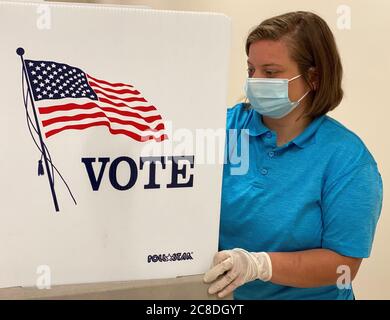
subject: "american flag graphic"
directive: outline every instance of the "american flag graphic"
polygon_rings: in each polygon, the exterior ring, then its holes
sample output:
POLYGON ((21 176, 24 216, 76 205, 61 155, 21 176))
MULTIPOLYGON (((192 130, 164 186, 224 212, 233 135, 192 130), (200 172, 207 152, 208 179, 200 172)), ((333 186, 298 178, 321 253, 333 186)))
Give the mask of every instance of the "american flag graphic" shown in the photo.
POLYGON ((130 84, 120 83, 114 83, 91 76, 79 68, 66 64, 48 61, 25 60, 26 71, 31 87, 32 94, 38 111, 44 133, 46 138, 68 130, 83 130, 92 127, 105 126, 111 134, 118 134, 125 135, 137 141, 142 142, 153 140, 160 142, 169 138, 164 132, 165 128, 162 118, 157 109, 144 98, 139 91, 130 84))

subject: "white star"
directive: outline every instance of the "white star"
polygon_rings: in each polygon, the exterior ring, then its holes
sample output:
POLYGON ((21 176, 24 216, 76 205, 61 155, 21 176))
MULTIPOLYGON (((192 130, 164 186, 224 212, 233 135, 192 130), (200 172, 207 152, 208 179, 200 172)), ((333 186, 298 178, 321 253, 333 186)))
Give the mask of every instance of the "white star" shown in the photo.
POLYGON ((42 74, 46 75, 47 73, 47 71, 43 71, 42 74))
POLYGON ((49 91, 51 91, 52 88, 49 86, 45 88, 49 91))
POLYGON ((43 63, 39 64, 43 67, 45 66, 45 63, 43 63))
POLYGON ((54 81, 51 85, 53 87, 55 87, 57 85, 54 81))
POLYGON ((29 62, 29 65, 30 67, 34 65, 32 62, 29 62))
POLYGON ((41 82, 39 85, 41 86, 39 87, 44 87, 44 83, 41 82))
POLYGON ((42 98, 42 95, 39 95, 37 96, 39 100, 40 99, 42 98))
POLYGON ((43 76, 39 75, 36 77, 40 80, 43 78, 41 77, 43 76))
POLYGON ((47 91, 44 91, 42 92, 44 96, 45 95, 47 94, 47 91))
POLYGON ((72 71, 75 72, 76 72, 76 69, 73 68, 72 71))
POLYGON ((61 93, 61 97, 65 97, 65 94, 63 93, 61 93))
POLYGON ((34 68, 38 71, 39 69, 40 71, 40 67, 38 66, 34 68))
POLYGON ((36 88, 36 92, 40 92, 41 89, 40 88, 36 88))
POLYGON ((45 79, 45 83, 49 83, 51 81, 49 79, 45 79))
POLYGON ((34 75, 37 73, 34 71, 32 71, 31 74, 34 75))
POLYGON ((69 71, 69 74, 73 74, 73 72, 71 71, 69 71))
POLYGON ((51 67, 49 66, 46 68, 49 72, 51 69, 51 67))
POLYGON ((52 73, 55 75, 59 74, 55 71, 52 73))
POLYGON ((53 69, 54 67, 55 69, 56 65, 54 63, 51 65, 53 69))
POLYGON ((53 75, 49 75, 49 79, 53 79, 55 77, 53 75))
POLYGON ((65 93, 68 94, 69 94, 69 90, 66 90, 65 93))
POLYGON ((77 95, 74 93, 72 93, 72 96, 75 97, 77 95))
POLYGON ((90 95, 91 98, 94 98, 94 95, 90 95))
POLYGON ((56 79, 56 83, 59 83, 61 81, 58 79, 56 79))
POLYGON ((58 88, 61 90, 64 88, 61 86, 58 88))
POLYGON ((54 90, 54 92, 56 95, 59 91, 58 90, 54 90))
POLYGON ((33 81, 34 84, 38 83, 38 82, 35 78, 33 81))
POLYGON ((86 96, 86 94, 84 93, 82 93, 82 96, 86 96))
POLYGON ((52 98, 53 96, 53 94, 49 94, 49 97, 52 98))
POLYGON ((65 78, 61 75, 59 78, 60 78, 61 80, 65 78))

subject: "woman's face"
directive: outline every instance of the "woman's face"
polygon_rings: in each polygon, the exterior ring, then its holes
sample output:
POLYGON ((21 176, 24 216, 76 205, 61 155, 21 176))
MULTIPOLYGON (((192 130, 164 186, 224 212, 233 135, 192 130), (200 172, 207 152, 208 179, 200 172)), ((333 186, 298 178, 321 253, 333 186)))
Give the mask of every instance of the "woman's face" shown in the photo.
MULTIPOLYGON (((252 78, 283 78, 290 79, 300 74, 297 63, 291 59, 288 53, 288 48, 283 40, 276 41, 270 40, 261 40, 251 44, 249 49, 248 62, 248 76, 252 78)), ((310 89, 302 76, 289 82, 289 95, 290 101, 297 101, 310 89)), ((305 100, 300 104, 304 104, 305 100)))

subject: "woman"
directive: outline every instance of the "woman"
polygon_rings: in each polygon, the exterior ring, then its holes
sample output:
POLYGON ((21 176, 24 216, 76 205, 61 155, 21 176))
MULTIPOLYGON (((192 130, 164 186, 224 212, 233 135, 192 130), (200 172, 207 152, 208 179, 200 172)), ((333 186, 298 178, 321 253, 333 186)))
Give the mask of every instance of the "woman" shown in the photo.
POLYGON ((235 148, 239 152, 245 150, 243 144, 248 142, 249 169, 243 174, 235 174, 233 162, 228 160, 224 167, 221 211, 219 252, 215 255, 212 268, 205 274, 204 281, 210 284, 209 293, 223 297, 234 291, 234 299, 354 299, 354 293, 347 279, 354 280, 363 258, 369 257, 376 227, 382 204, 382 181, 376 162, 359 137, 325 114, 337 107, 342 100, 343 92, 341 88, 342 67, 333 35, 325 21, 315 14, 308 12, 293 12, 265 20, 249 34, 246 44, 246 51, 248 58, 248 77, 245 88, 249 104, 241 103, 227 111, 227 129, 237 129, 241 137, 233 139, 228 135, 227 143, 229 152, 235 148))

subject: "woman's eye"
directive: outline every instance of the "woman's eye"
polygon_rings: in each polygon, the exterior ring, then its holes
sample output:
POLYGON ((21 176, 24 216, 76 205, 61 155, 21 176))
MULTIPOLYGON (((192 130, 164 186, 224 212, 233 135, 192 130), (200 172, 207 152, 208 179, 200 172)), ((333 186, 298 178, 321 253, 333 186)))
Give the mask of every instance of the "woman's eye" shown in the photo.
POLYGON ((278 72, 274 70, 265 70, 264 72, 267 77, 271 77, 276 75, 275 74, 278 72))
MULTIPOLYGON (((264 70, 263 73, 265 77, 274 77, 278 72, 279 71, 273 70, 264 70)), ((253 76, 255 72, 255 68, 248 68, 247 70, 249 78, 253 76)))

